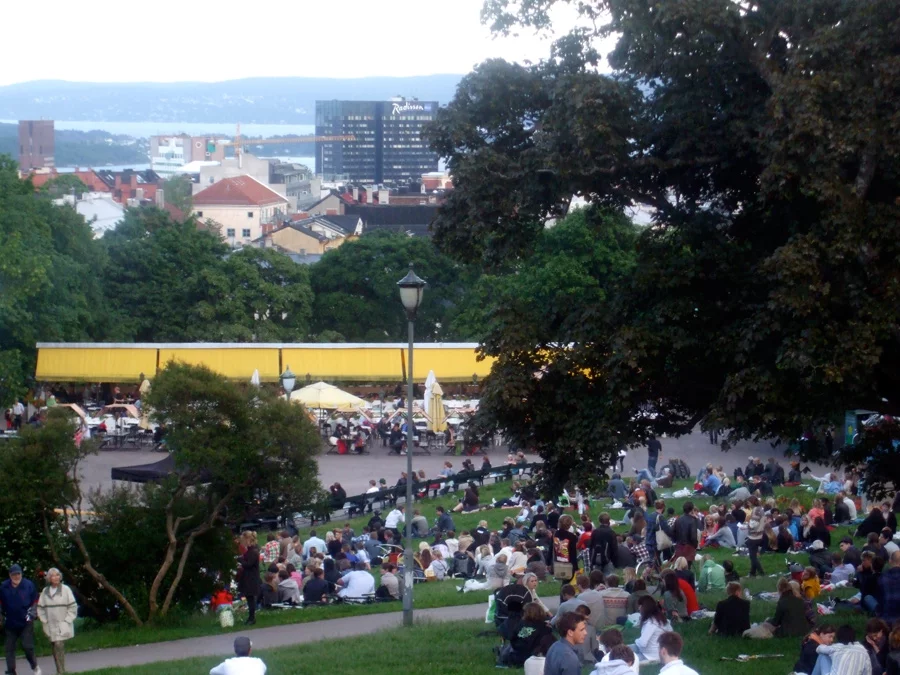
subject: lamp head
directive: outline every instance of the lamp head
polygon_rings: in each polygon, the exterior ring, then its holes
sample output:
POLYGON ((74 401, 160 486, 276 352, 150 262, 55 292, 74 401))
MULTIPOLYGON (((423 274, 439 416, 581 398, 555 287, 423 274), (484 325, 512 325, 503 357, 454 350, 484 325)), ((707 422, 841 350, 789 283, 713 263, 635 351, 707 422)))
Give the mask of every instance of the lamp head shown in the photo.
POLYGON ((408 274, 397 283, 400 293, 400 298, 409 319, 413 320, 422 302, 426 281, 417 276, 414 271, 412 262, 410 263, 408 274))

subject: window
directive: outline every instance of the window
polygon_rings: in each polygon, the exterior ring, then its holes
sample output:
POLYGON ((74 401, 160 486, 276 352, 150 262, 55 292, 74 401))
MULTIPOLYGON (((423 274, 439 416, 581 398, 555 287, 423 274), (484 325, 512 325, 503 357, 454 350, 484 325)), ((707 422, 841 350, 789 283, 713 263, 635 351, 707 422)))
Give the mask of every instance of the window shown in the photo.
POLYGON ((254 214, 252 211, 248 211, 247 213, 247 217, 249 218, 253 218, 254 214))
POLYGON ((242 234, 243 238, 250 238, 251 234, 251 230, 249 228, 246 228, 242 229, 242 234))
POLYGON ((226 232, 228 238, 235 238, 235 229, 233 228, 228 228, 226 232))
POLYGON ((203 211, 197 211, 197 216, 201 218, 203 217, 203 211))

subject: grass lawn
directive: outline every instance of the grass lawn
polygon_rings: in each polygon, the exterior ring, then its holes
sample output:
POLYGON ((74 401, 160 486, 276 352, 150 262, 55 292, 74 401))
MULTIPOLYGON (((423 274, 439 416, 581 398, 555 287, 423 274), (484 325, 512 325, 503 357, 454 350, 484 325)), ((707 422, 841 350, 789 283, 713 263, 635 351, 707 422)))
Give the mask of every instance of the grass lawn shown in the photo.
MULTIPOLYGON (((421 668, 444 675, 486 675, 497 672, 492 649, 498 642, 497 638, 477 636, 487 626, 479 621, 458 622, 420 622, 412 629, 396 628, 369 635, 261 651, 253 654, 262 658, 273 675, 306 671, 310 664, 339 664, 341 675, 393 675, 421 668)), ((681 623, 676 629, 685 637, 684 661, 702 675, 728 674, 745 672, 749 675, 785 675, 791 671, 799 653, 799 639, 745 640, 710 637, 706 634, 710 621, 681 623), (745 663, 723 662, 720 658, 745 654, 780 653, 785 657, 745 663)), ((91 671, 95 675, 149 675, 153 674, 182 675, 205 673, 229 654, 221 657, 207 657, 139 666, 91 671)), ((754 601, 753 620, 764 619, 775 605, 754 601)), ((657 675, 660 666, 641 667, 641 675, 657 675)), ((635 628, 625 632, 626 641, 632 642, 639 634, 635 628)), ((855 624, 860 628, 864 620, 856 619, 855 624)), ((591 668, 585 667, 582 673, 588 673, 591 668)))
MULTIPOLYGON (((86 624, 77 626, 76 637, 66 645, 69 652, 149 643, 215 634, 223 632, 213 617, 198 614, 175 616, 160 625, 138 628, 125 621, 101 626, 86 624)), ((361 606, 336 605, 327 607, 257 613, 257 628, 353 615, 400 611, 400 603, 381 603, 361 606)), ((486 603, 488 592, 463 594, 455 591, 459 580, 417 584, 415 591, 415 607, 420 609, 486 603)), ((458 531, 475 528, 480 519, 487 520, 492 529, 500 528, 503 518, 515 515, 516 511, 491 509, 471 514, 453 514, 458 531)), ((448 507, 458 502, 456 494, 419 502, 416 506, 432 522, 438 503, 448 507)), ((749 559, 745 557, 732 557, 729 551, 717 548, 710 553, 719 561, 730 557, 742 578, 749 570, 749 559)), ((502 498, 510 493, 510 482, 502 482, 495 485, 486 485, 481 492, 483 502, 490 503, 491 497, 502 498)), ((767 574, 783 574, 786 570, 784 555, 766 555, 761 558, 767 574)), ((797 496, 808 505, 813 495, 802 489, 781 489, 777 493, 780 497, 789 499, 797 496)), ((776 578, 748 580, 751 592, 774 589, 776 578)), ((553 580, 541 584, 539 592, 543 598, 558 594, 559 584, 553 580)), ((764 619, 775 607, 759 601, 754 608, 754 621, 764 619)), ((369 519, 368 515, 349 521, 358 535, 369 519)), ((39 654, 49 654, 50 650, 40 630, 37 648, 39 654)), ((712 608, 721 597, 700 595, 700 602, 712 608)), ((344 520, 334 520, 315 529, 321 534, 329 527, 343 526, 344 520)), ((849 528, 842 528, 831 533, 834 547, 849 528)), ((679 511, 684 500, 670 499, 666 503, 679 511)), ((604 509, 601 504, 594 504, 591 513, 594 518, 604 509)), ((609 511, 614 519, 621 520, 625 510, 609 511)), ((695 500, 704 511, 711 500, 695 500)), ((793 561, 805 564, 806 556, 791 556, 793 561)), ((767 652, 778 641, 766 641, 763 646, 767 652)), ((700 629, 690 624, 686 630, 690 634, 700 629)), ((301 533, 301 539, 308 535, 308 528, 301 533)), ((703 628, 699 637, 707 638, 703 628)), ((228 632, 239 632, 239 626, 228 632)))

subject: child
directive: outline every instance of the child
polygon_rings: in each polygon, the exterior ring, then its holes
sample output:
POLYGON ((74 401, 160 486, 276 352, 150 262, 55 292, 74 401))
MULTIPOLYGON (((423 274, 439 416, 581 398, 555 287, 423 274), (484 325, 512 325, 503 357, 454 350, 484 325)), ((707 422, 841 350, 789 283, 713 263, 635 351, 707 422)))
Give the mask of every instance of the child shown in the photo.
POLYGON ((234 626, 233 603, 233 596, 220 583, 210 598, 210 609, 216 613, 221 627, 226 628, 234 626))
POLYGON ((808 600, 814 600, 820 593, 820 583, 815 567, 806 567, 803 572, 801 578, 801 587, 804 598, 808 600))

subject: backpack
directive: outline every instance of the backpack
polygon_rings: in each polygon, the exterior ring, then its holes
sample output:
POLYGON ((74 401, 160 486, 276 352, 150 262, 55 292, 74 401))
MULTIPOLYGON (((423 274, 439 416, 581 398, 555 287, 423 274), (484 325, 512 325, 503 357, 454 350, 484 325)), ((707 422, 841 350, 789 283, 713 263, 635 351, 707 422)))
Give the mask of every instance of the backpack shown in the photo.
POLYGON ((453 576, 467 578, 473 578, 475 574, 475 562, 467 553, 459 551, 453 554, 454 568, 455 572, 453 576))

